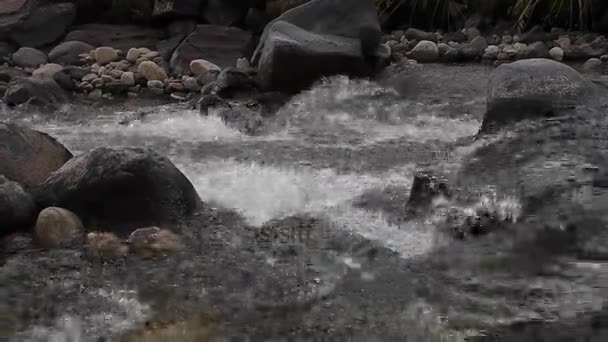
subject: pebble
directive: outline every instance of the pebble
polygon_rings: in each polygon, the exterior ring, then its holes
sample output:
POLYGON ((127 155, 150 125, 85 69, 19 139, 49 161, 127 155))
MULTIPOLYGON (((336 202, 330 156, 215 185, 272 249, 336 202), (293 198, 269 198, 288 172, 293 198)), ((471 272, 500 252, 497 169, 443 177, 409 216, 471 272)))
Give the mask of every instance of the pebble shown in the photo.
POLYGON ((156 80, 149 80, 147 83, 147 87, 151 89, 160 89, 164 90, 164 84, 162 81, 156 80))
POLYGON ((95 50, 94 55, 96 62, 102 65, 113 61, 117 59, 118 57, 117 51, 114 48, 105 46, 103 47, 99 47, 95 50))

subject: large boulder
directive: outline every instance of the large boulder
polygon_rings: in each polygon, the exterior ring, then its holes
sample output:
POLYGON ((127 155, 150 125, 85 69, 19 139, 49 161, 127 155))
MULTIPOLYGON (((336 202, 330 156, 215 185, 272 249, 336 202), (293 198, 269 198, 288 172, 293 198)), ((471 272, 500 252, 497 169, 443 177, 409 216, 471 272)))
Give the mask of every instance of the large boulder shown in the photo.
POLYGON ((83 42, 77 41, 68 41, 60 44, 53 48, 49 53, 49 60, 54 63, 58 63, 64 65, 71 64, 80 60, 79 55, 86 53, 88 53, 95 48, 91 45, 83 42))
POLYGON ((74 4, 67 2, 65 3, 51 4, 38 7, 32 10, 28 17, 11 29, 10 35, 10 39, 21 46, 40 47, 56 41, 66 33, 67 29, 73 22, 76 16, 76 8, 74 4))
POLYGON ((237 59, 246 56, 251 51, 252 37, 250 33, 235 27, 227 27, 211 25, 198 25, 195 29, 178 47, 173 54, 170 61, 170 68, 173 73, 187 73, 190 69, 190 61, 198 59, 205 59, 217 65, 222 68, 228 67, 233 65, 237 59))
POLYGON ((26 20, 36 6, 36 2, 32 0, 5 0, 0 3, 0 40, 7 40, 13 28, 20 23, 26 20))
POLYGON ((155 49, 158 42, 166 38, 163 30, 154 28, 131 25, 88 24, 76 27, 66 35, 65 41, 80 41, 95 46, 109 46, 126 52, 133 47, 143 47, 151 49, 155 49))
POLYGON ((43 75, 28 77, 19 77, 14 79, 10 82, 4 98, 5 103, 12 107, 26 103, 41 106, 53 106, 67 102, 68 98, 66 93, 56 82, 53 78, 43 75))
POLYGON ((266 88, 296 91, 308 86, 322 75, 345 74, 355 76, 369 75, 374 71, 377 58, 376 54, 380 45, 381 32, 376 10, 371 0, 355 0, 347 2, 335 0, 313 0, 286 12, 267 25, 261 37, 260 42, 253 55, 252 62, 258 66, 258 72, 261 85, 266 88))
POLYGON ((0 161, 0 173, 9 179, 18 182, 28 188, 30 188, 40 184, 48 177, 50 173, 58 169, 70 159, 72 158, 72 154, 62 145, 53 138, 46 134, 19 125, 7 123, 0 123, 0 161))
POLYGON ((35 204, 30 194, 25 191, 21 185, 8 179, 0 174, 0 237, 19 231, 27 231, 33 224, 35 220, 36 210, 35 204))
POLYGON ((82 219, 88 230, 98 230, 109 231, 125 237, 138 227, 153 226, 174 229, 181 219, 187 218, 199 208, 202 203, 192 184, 168 159, 150 150, 138 148, 100 148, 73 158, 50 176, 35 192, 37 202, 43 207, 58 206, 72 211, 82 219))
POLYGON ((481 131, 487 131, 507 123, 532 118, 557 116, 580 104, 588 103, 595 93, 595 86, 576 71, 567 65, 548 59, 529 59, 501 65, 494 72, 489 81, 487 99, 487 109, 482 126, 481 131))

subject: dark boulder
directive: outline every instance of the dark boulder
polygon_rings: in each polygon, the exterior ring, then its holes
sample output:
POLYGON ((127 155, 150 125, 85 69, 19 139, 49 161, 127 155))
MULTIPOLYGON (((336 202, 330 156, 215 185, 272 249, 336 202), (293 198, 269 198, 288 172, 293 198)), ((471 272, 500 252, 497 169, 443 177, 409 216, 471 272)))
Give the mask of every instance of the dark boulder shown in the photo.
POLYGON ((452 195, 446 180, 433 174, 431 171, 420 171, 415 174, 407 204, 407 211, 411 214, 415 214, 427 209, 431 206, 433 200, 441 196, 449 199, 452 195))
POLYGON ((176 229, 181 220, 190 217, 203 204, 190 181, 173 164, 170 160, 153 151, 139 148, 99 148, 73 158, 50 176, 35 192, 38 204, 43 207, 54 206, 65 208, 77 214, 89 230, 97 229, 112 232, 125 237, 137 228, 149 226, 176 229))
POLYGON ((21 231, 28 231, 32 226, 36 219, 36 206, 30 194, 25 191, 21 185, 8 179, 0 174, 0 238, 9 234, 21 231))
POLYGON ((80 60, 79 55, 86 53, 88 53, 95 48, 90 44, 78 41, 68 41, 62 43, 58 45, 49 52, 49 59, 51 62, 60 64, 64 65, 68 65, 80 60))
POLYGON ((5 103, 11 106, 20 105, 26 103, 41 106, 53 106, 67 102, 68 96, 52 77, 41 75, 15 78, 10 82, 4 98, 5 103))
POLYGON ((43 64, 47 64, 47 56, 42 52, 36 49, 28 47, 23 47, 18 50, 12 55, 12 59, 15 65, 22 67, 38 67, 43 64))
POLYGON ((9 179, 17 182, 28 188, 33 187, 41 183, 48 177, 50 173, 58 169, 70 159, 72 158, 72 154, 62 145, 53 138, 46 134, 18 125, 6 123, 0 123, 0 161, 0 173, 9 179))
POLYGON ((235 91, 244 90, 249 90, 255 87, 255 83, 250 74, 245 71, 232 67, 225 69, 221 71, 216 81, 212 92, 221 96, 225 96, 235 91))
POLYGON ((527 57, 530 58, 548 58, 550 57, 549 53, 549 49, 548 49, 546 44, 542 42, 538 41, 528 45, 528 50, 527 57))
POLYGON ((232 26, 240 24, 243 22, 251 5, 251 1, 241 0, 208 0, 206 9, 204 10, 203 17, 209 24, 224 26, 232 26))
POLYGON ((168 26, 169 38, 163 40, 158 43, 156 49, 159 53, 162 58, 166 61, 170 60, 174 52, 181 43, 186 38, 193 32, 196 27, 196 22, 189 20, 184 20, 182 21, 176 21, 172 23, 168 26))
POLYGON ((76 84, 70 75, 66 72, 62 70, 62 71, 58 72, 55 74, 53 76, 54 81, 62 88, 66 90, 72 91, 77 89, 76 84))
POLYGON ((0 2, 0 40, 8 40, 10 34, 15 27, 20 23, 24 22, 35 8, 37 4, 36 1, 30 0, 7 0, 0 2))
POLYGON ((347 2, 335 0, 313 0, 286 12, 266 26, 252 59, 253 65, 257 64, 259 80, 263 88, 290 91, 297 91, 308 86, 323 75, 344 74, 355 76, 371 75, 375 69, 377 61, 377 51, 380 45, 381 33, 376 11, 373 2, 369 0, 355 0, 347 2))
POLYGON ((179 46, 173 54, 170 61, 170 66, 173 73, 189 73, 190 69, 189 65, 192 60, 199 59, 205 59, 217 65, 222 68, 233 66, 237 59, 248 55, 251 50, 252 36, 250 33, 235 27, 227 27, 211 25, 199 25, 179 46))
POLYGON ((116 49, 122 50, 126 53, 130 48, 137 47, 144 47, 155 50, 158 42, 166 38, 164 30, 147 27, 131 25, 88 24, 76 27, 66 35, 65 41, 80 41, 95 46, 110 46, 116 49))
POLYGON ((500 65, 494 72, 489 81, 487 100, 487 109, 482 126, 482 131, 486 131, 507 123, 532 118, 557 116, 580 104, 588 103, 595 92, 594 85, 575 70, 564 64, 548 59, 528 59, 500 65))
POLYGON ((52 43, 56 41, 65 34, 68 28, 73 22, 76 16, 76 8, 74 4, 66 2, 66 3, 51 4, 34 8, 27 18, 15 26, 10 31, 10 39, 21 46, 36 47, 40 47, 52 43))

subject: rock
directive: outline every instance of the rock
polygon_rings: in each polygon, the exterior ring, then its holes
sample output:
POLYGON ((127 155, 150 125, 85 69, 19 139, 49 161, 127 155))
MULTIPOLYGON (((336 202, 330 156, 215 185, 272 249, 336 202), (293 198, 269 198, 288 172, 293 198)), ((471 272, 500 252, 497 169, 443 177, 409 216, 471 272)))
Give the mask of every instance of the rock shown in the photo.
POLYGON ((216 81, 212 92, 221 96, 230 95, 231 92, 241 90, 247 90, 255 87, 255 83, 248 73, 238 69, 231 67, 223 70, 219 75, 216 81))
POLYGON ((201 94, 204 95, 208 95, 212 94, 214 88, 215 88, 216 83, 215 81, 205 84, 201 89, 201 94))
POLYGON ((87 255, 94 258, 106 259, 123 258, 128 254, 129 248, 125 241, 121 240, 115 234, 104 232, 91 232, 87 234, 86 241, 86 247, 87 255))
POLYGON ((465 33, 467 38, 467 41, 471 41, 476 38, 481 36, 481 32, 475 27, 471 27, 473 28, 468 28, 465 33))
POLYGON ((133 47, 138 47, 155 48, 158 42, 165 38, 165 30, 142 26, 130 25, 89 24, 88 24, 75 27, 73 31, 69 32, 65 38, 66 42, 74 40, 84 42, 94 46, 108 46, 120 50, 127 51, 133 47))
POLYGON ((130 86, 134 86, 135 84, 135 80, 134 73, 129 71, 123 73, 120 78, 122 83, 125 85, 130 86))
POLYGON ((515 43, 513 47, 514 47, 515 51, 515 58, 518 59, 524 59, 528 57, 528 47, 526 44, 522 43, 515 43))
POLYGON ((62 71, 63 67, 58 64, 50 63, 44 65, 37 69, 32 72, 33 76, 41 75, 45 76, 52 77, 57 73, 62 71))
POLYGON ((15 42, 20 46, 36 47, 40 47, 54 42, 64 35, 68 28, 74 21, 76 14, 76 9, 74 4, 66 2, 65 3, 51 4, 42 6, 34 5, 36 6, 31 12, 29 16, 10 29, 9 35, 11 40, 15 42))
POLYGON ((554 38, 551 33, 545 32, 541 26, 538 25, 533 27, 528 31, 521 36, 521 42, 526 44, 530 44, 535 42, 539 42, 552 41, 554 38))
POLYGON ((98 78, 98 75, 93 73, 89 74, 88 74, 82 78, 83 83, 84 82, 88 82, 89 83, 98 78))
POLYGON ((251 59, 252 64, 258 66, 258 79, 262 87, 268 89, 279 89, 287 91, 298 91, 310 85, 321 76, 339 74, 354 76, 367 76, 375 72, 378 63, 377 52, 380 45, 381 32, 375 6, 368 0, 352 0, 347 3, 336 0, 321 1, 315 0, 293 8, 268 24, 251 59))
POLYGON ((200 77, 204 76, 206 74, 210 71, 214 70, 220 72, 221 68, 218 66, 206 60, 202 59, 198 59, 190 62, 190 69, 195 76, 200 77))
POLYGON ((446 52, 442 58, 443 61, 448 62, 453 62, 458 61, 459 57, 460 59, 458 51, 456 48, 450 47, 446 52))
POLYGON ((94 54, 95 60, 98 64, 103 65, 107 64, 117 59, 118 55, 115 49, 111 47, 105 46, 103 47, 99 47, 95 50, 94 54))
POLYGON ((160 56, 160 54, 156 51, 150 51, 152 52, 145 53, 141 55, 141 58, 144 58, 149 60, 153 60, 155 58, 160 56))
POLYGON ((99 148, 73 158, 50 176, 43 184, 36 189, 36 199, 40 206, 59 206, 71 210, 81 218, 89 230, 103 227, 119 235, 128 236, 135 228, 154 225, 165 228, 174 228, 183 219, 189 218, 202 204, 194 188, 187 178, 176 168, 170 160, 148 149, 134 148, 99 148))
POLYGON ((37 219, 34 230, 34 242, 37 246, 48 249, 57 248, 68 247, 83 240, 84 228, 80 219, 73 213, 66 209, 55 207, 48 207, 41 211, 37 219))
POLYGON ((169 63, 172 73, 177 74, 186 74, 190 68, 190 62, 197 59, 203 59, 211 62, 217 65, 221 68, 232 66, 237 59, 248 55, 251 51, 252 37, 250 33, 234 27, 224 27, 209 25, 198 25, 194 31, 179 45, 173 54, 169 63))
POLYGON ((536 41, 538 42, 531 43, 527 48, 527 57, 530 58, 549 58, 550 56, 549 51, 545 43, 540 41, 536 41))
POLYGON ((209 115, 209 109, 221 107, 226 108, 230 108, 230 105, 224 100, 216 94, 203 94, 204 96, 198 101, 197 106, 203 116, 209 115))
POLYGON ((54 139, 46 134, 18 125, 7 123, 0 123, 0 161, 0 173, 9 179, 17 182, 28 188, 35 186, 41 183, 48 177, 50 173, 58 169, 66 162, 72 158, 72 154, 63 146, 54 139))
POLYGON ((164 84, 162 81, 158 80, 151 80, 147 82, 147 87, 151 89, 163 89, 164 91, 164 84))
POLYGON ((445 35, 444 34, 443 41, 446 42, 451 42, 449 41, 460 43, 467 41, 467 35, 461 30, 462 31, 451 32, 445 35))
POLYGON ((439 57, 439 51, 437 46, 434 42, 426 40, 421 41, 409 52, 408 57, 414 59, 419 62, 424 63, 436 62, 439 57))
POLYGON ((570 48, 572 44, 570 37, 566 36, 560 36, 555 42, 560 48, 565 49, 570 48))
POLYGON ((63 90, 54 80, 54 79, 47 76, 40 75, 24 78, 18 78, 11 80, 7 91, 4 98, 5 103, 10 106, 14 106, 26 103, 43 106, 50 105, 55 105, 65 103, 68 99, 66 94, 63 90))
POLYGON ((131 252, 138 254, 144 257, 151 257, 164 256, 175 253, 181 249, 181 245, 179 237, 171 231, 165 229, 161 229, 157 227, 151 227, 147 228, 140 228, 134 231, 129 237, 128 241, 131 252))
POLYGON ((504 35, 502 38, 502 43, 505 44, 509 45, 513 43, 513 37, 510 35, 504 35))
POLYGON ((132 63, 134 63, 139 59, 142 54, 142 53, 139 49, 135 48, 130 48, 127 53, 126 60, 132 63))
POLYGON ((239 58, 236 63, 237 70, 238 69, 244 69, 244 70, 252 68, 251 67, 251 66, 248 59, 246 58, 239 58))
POLYGON ((13 62, 18 66, 23 67, 37 67, 43 64, 47 64, 47 56, 42 52, 36 49, 27 47, 22 47, 13 54, 12 57, 13 62))
POLYGON ((564 48, 564 60, 575 61, 586 60, 590 58, 599 58, 603 54, 603 50, 594 50, 588 43, 583 45, 573 45, 568 48, 564 48))
POLYGON ((608 55, 602 55, 600 58, 600 60, 604 63, 608 62, 608 55))
POLYGON ((93 100, 97 100, 101 99, 103 95, 103 91, 102 90, 98 88, 91 91, 87 96, 89 99, 93 100))
POLYGON ((567 65, 548 59, 528 59, 502 65, 495 70, 490 80, 487 98, 487 111, 481 128, 481 132, 490 131, 506 123, 535 118, 561 115, 577 104, 586 103, 595 93, 595 89, 592 84, 576 71, 567 65))
POLYGON ((115 69, 107 71, 107 75, 111 78, 114 79, 119 79, 123 76, 121 75, 125 72, 115 69))
POLYGON ((23 188, 19 183, 12 181, 0 174, 0 238, 15 232, 24 232, 29 231, 35 220, 36 211, 36 207, 33 199, 23 188))
POLYGON ((410 193, 410 194, 407 204, 407 211, 414 215, 418 211, 430 207, 434 200, 439 197, 444 197, 448 199, 452 196, 446 180, 435 176, 430 171, 420 171, 415 174, 410 193))
POLYGON ((201 77, 198 77, 197 79, 200 84, 205 85, 214 82, 218 79, 219 75, 219 72, 217 71, 211 71, 201 77))
POLYGON ((82 42, 78 41, 68 41, 62 43, 58 45, 49 52, 49 59, 51 62, 65 65, 69 65, 80 60, 79 55, 87 53, 95 49, 92 45, 82 42))
POLYGON ((500 51, 499 47, 495 45, 489 45, 485 50, 483 54, 483 59, 492 59, 492 60, 497 58, 500 51))
POLYGON ((561 47, 554 47, 548 51, 551 58, 552 59, 558 61, 562 61, 564 57, 564 52, 561 47))
POLYGON ((192 92, 199 92, 201 88, 201 87, 196 79, 192 77, 185 77, 183 81, 184 88, 192 92))
POLYGON ((596 58, 591 58, 585 62, 582 67, 585 70, 593 70, 600 69, 602 66, 602 62, 600 59, 596 58))
POLYGON ((107 84, 113 81, 114 80, 113 77, 112 77, 108 75, 103 75, 102 74, 101 79, 103 82, 103 84, 107 84))
POLYGON ((207 6, 203 14, 204 19, 209 23, 214 25, 229 26, 235 26, 243 22, 251 5, 250 2, 239 0, 207 0, 207 6))
POLYGON ((447 44, 443 43, 438 43, 440 44, 437 44, 439 55, 440 56, 444 56, 450 48, 451 47, 447 44))
POLYGON ((144 76, 148 81, 153 80, 164 81, 168 77, 166 72, 160 66, 155 63, 151 61, 146 61, 139 64, 138 68, 138 72, 144 76))
POLYGON ((460 57, 466 60, 472 60, 480 58, 483 56, 485 49, 489 46, 484 38, 480 36, 476 36, 478 37, 473 38, 471 42, 466 44, 461 45, 458 49, 460 57))
POLYGON ((58 72, 53 75, 53 78, 58 85, 62 88, 69 91, 76 90, 76 84, 72 79, 68 73, 63 70, 59 72, 58 72))
POLYGON ((167 93, 184 92, 185 88, 184 87, 181 83, 177 82, 172 82, 168 84, 166 88, 167 93))
POLYGON ((130 86, 125 84, 120 80, 113 80, 111 81, 106 83, 104 87, 105 91, 109 92, 110 94, 117 95, 124 94, 128 92, 130 86))
POLYGON ((405 30, 405 32, 403 35, 406 39, 410 40, 414 40, 419 42, 425 40, 432 41, 430 42, 437 43, 437 34, 436 34, 432 32, 426 32, 418 29, 412 28, 408 28, 410 29, 405 30))

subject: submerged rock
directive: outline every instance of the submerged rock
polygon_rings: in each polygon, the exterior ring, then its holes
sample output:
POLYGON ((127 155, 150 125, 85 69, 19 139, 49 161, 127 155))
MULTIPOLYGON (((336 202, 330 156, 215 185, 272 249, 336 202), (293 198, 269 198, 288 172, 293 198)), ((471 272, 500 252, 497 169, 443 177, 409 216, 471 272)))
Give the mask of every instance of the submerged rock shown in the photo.
POLYGON ((55 207, 50 207, 41 211, 36 222, 34 230, 34 240, 35 244, 46 249, 68 247, 73 244, 81 241, 84 233, 84 228, 80 219, 73 213, 66 209, 55 207))
POLYGON ((33 187, 41 183, 54 171, 58 169, 70 159, 72 158, 72 154, 63 146, 53 138, 46 134, 18 125, 7 123, 0 123, 0 173, 9 179, 17 182, 28 188, 33 187))
POLYGON ((134 231, 130 236, 128 240, 130 251, 145 257, 165 256, 166 255, 173 254, 181 249, 181 244, 178 236, 172 232, 168 230, 155 227, 151 227, 147 228, 141 228, 134 231))
POLYGON ((91 232, 87 234, 86 241, 86 251, 89 257, 104 259, 109 259, 125 257, 128 253, 129 249, 125 241, 119 238, 115 235, 111 233, 99 232, 91 232))
POLYGON ((253 64, 257 64, 259 80, 263 87, 271 90, 298 91, 309 86, 322 75, 345 74, 355 76, 369 75, 375 71, 377 62, 376 52, 380 44, 381 33, 375 7, 370 0, 354 0, 347 2, 335 0, 314 0, 287 11, 267 25, 252 58, 253 64))
POLYGON ((548 59, 528 59, 502 65, 495 70, 489 82, 487 101, 487 111, 483 121, 481 131, 488 131, 507 123, 533 118, 557 116, 578 105, 586 103, 595 92, 593 85, 575 70, 564 64, 548 59))
POLYGON ((143 226, 154 226, 173 228, 183 219, 187 219, 200 207, 202 203, 192 184, 173 164, 170 160, 151 150, 136 148, 99 148, 75 157, 54 173, 36 189, 38 203, 42 206, 59 206, 71 210, 81 218, 88 229, 105 229, 125 237, 133 230, 143 226))
POLYGON ((8 179, 0 174, 0 238, 11 233, 22 231, 28 231, 35 221, 36 207, 31 195, 25 191, 21 185, 8 179))

